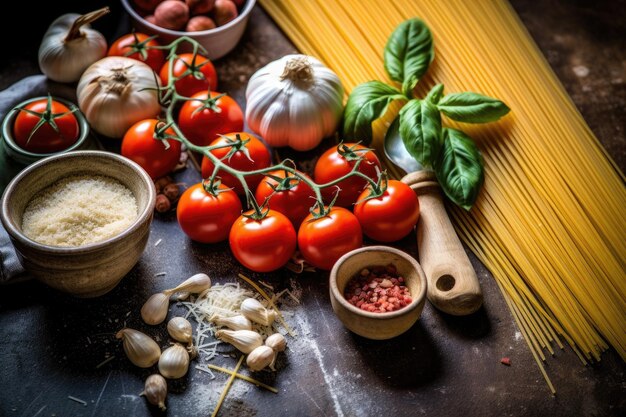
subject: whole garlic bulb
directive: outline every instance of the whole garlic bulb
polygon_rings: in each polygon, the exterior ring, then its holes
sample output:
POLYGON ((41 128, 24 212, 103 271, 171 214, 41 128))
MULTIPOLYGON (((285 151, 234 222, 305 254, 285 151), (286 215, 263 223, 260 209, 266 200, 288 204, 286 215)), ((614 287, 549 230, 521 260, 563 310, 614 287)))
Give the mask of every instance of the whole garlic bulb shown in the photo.
POLYGON ((191 323, 186 319, 182 317, 175 317, 170 320, 167 325, 167 330, 170 336, 175 340, 179 342, 185 343, 189 345, 192 344, 192 332, 193 334, 191 323))
POLYGON ((250 79, 246 91, 247 106, 246 111, 246 119, 249 127, 255 132, 261 135, 270 146, 280 147, 287 146, 300 151, 310 150, 319 144, 323 138, 333 134, 342 115, 344 90, 339 77, 315 58, 303 55, 287 55, 259 69, 250 79))
POLYGON ((153 294, 143 305, 140 312, 142 318, 146 324, 155 325, 162 323, 165 319, 167 315, 169 306, 169 296, 162 292, 153 294))
POLYGON ((62 15, 53 22, 45 33, 38 52, 38 60, 41 71, 49 78, 55 81, 68 83, 77 81, 89 66, 105 56, 107 51, 107 43, 105 37, 99 32, 90 28, 89 23, 108 13, 110 8, 106 7, 81 16, 74 13, 62 15))
POLYGON ((86 69, 79 81, 77 89, 77 95, 79 107, 89 122, 92 128, 104 135, 115 138, 121 138, 134 123, 147 118, 152 118, 158 115, 161 109, 159 103, 157 90, 158 86, 154 73, 150 67, 141 61, 119 56, 111 56, 99 60, 86 69))

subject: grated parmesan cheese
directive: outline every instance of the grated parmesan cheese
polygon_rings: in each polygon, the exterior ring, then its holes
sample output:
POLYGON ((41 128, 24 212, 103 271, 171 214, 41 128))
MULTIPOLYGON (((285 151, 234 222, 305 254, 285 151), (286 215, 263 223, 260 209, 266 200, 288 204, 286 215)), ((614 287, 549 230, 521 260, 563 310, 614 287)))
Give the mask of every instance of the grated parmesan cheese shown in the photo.
POLYGON ((26 236, 40 243, 62 247, 80 246, 101 241, 121 233, 136 219, 138 211, 136 199, 129 189, 114 179, 102 176, 73 176, 59 180, 30 201, 25 210, 22 220, 22 229, 26 236))

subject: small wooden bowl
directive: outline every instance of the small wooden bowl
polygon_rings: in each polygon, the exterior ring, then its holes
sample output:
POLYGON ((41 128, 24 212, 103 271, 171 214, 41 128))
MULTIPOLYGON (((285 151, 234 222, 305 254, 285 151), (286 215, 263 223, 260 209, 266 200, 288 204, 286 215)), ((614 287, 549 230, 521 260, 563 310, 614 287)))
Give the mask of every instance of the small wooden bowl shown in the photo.
POLYGON ((397 249, 385 246, 371 246, 357 249, 350 252, 341 257, 332 268, 330 275, 330 295, 332 307, 338 317, 347 328, 358 335, 371 339, 382 340, 393 338, 407 331, 419 318, 424 307, 427 285, 425 275, 419 263, 413 258, 404 252, 397 249), (397 269, 398 274, 405 278, 405 284, 409 289, 412 299, 410 304, 396 311, 381 313, 367 312, 349 303, 344 296, 344 291, 348 282, 365 268, 371 268, 375 266, 385 266, 392 263, 397 269))

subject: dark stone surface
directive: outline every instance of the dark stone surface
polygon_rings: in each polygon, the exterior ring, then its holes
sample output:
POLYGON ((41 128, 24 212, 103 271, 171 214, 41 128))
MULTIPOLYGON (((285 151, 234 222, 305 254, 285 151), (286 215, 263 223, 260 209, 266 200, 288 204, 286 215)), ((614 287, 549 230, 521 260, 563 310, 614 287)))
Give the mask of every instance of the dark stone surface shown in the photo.
MULTIPOLYGON (((262 373, 255 377, 280 389, 278 396, 236 380, 219 415, 224 416, 425 415, 598 416, 625 415, 625 364, 612 349, 604 354, 601 362, 584 368, 568 347, 547 360, 546 367, 559 394, 552 398, 489 272, 471 255, 485 293, 485 307, 471 317, 457 318, 440 313, 427 304, 420 321, 406 334, 390 341, 374 342, 351 334, 334 316, 328 298, 327 273, 294 274, 285 270, 272 274, 249 274, 281 288, 293 286, 302 290, 302 306, 286 306, 289 323, 299 332, 299 338, 289 340, 289 349, 278 363, 278 373, 262 373), (499 363, 503 356, 511 357, 510 368, 499 363)), ((231 256, 226 244, 202 245, 189 241, 179 230, 174 214, 157 215, 146 252, 131 273, 110 293, 94 300, 80 300, 53 291, 34 281, 0 288, 0 416, 140 416, 161 414, 137 396, 151 371, 135 368, 128 362, 113 334, 124 325, 141 329, 158 338, 162 346, 168 344, 164 326, 148 327, 141 322, 138 310, 151 293, 166 288, 199 271, 208 272, 215 282, 235 281, 238 272, 247 273, 231 256), (86 407, 68 399, 70 394, 87 402, 86 407), (100 368, 96 366, 112 354, 115 358, 100 368)), ((595 133, 623 170, 626 165, 624 139, 625 101, 626 23, 624 2, 568 2, 516 0, 512 3, 595 133)), ((243 105, 246 78, 265 63, 295 50, 258 7, 240 46, 217 64, 222 89, 243 105)), ((205 416, 211 414, 227 377, 219 374, 213 379, 193 368, 184 379, 169 383, 168 416, 205 416)), ((32 34, 9 58, 0 62, 0 89, 25 76, 38 72, 35 58, 39 38, 32 34)), ((414 234, 395 245, 416 256, 414 234)), ((189 185, 200 177, 190 168, 175 178, 189 185)), ((219 357, 214 362, 232 369, 236 361, 230 357, 219 357)), ((183 307, 172 305, 170 314, 183 314, 183 307)), ((93 7, 81 4, 78 11, 93 7)))

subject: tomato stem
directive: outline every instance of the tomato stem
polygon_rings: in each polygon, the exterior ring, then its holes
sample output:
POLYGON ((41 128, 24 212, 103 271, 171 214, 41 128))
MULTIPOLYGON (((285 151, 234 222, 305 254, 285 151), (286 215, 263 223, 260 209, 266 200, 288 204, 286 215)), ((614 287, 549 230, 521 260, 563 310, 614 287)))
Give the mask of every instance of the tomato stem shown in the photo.
MULTIPOLYGON (((168 127, 174 131, 174 135, 165 135, 170 139, 179 141, 185 145, 188 150, 199 153, 207 157, 214 164, 214 169, 209 178, 209 184, 213 184, 220 171, 233 175, 240 182, 246 195, 248 208, 254 209, 252 213, 245 216, 255 220, 263 219, 269 210, 268 203, 269 198, 259 206, 248 186, 246 177, 258 175, 268 175, 271 171, 285 171, 285 178, 274 178, 278 184, 274 189, 274 193, 291 189, 302 181, 314 191, 316 201, 310 211, 315 218, 326 217, 334 205, 341 190, 338 184, 342 181, 355 176, 366 180, 369 186, 376 190, 381 189, 379 184, 381 177, 376 181, 358 170, 362 163, 370 163, 362 156, 372 149, 348 145, 341 143, 337 146, 338 152, 353 164, 350 172, 341 177, 327 183, 319 184, 297 170, 294 162, 288 159, 275 165, 250 171, 240 171, 230 166, 226 163, 235 153, 241 151, 252 161, 246 145, 250 139, 242 140, 241 136, 237 133, 234 140, 229 136, 224 136, 227 142, 216 145, 202 146, 193 144, 183 133, 176 122, 175 110, 182 101, 197 100, 180 94, 175 90, 175 82, 197 70, 208 61, 199 65, 194 64, 198 52, 207 53, 194 39, 184 36, 177 39, 168 45, 154 48, 168 50, 168 84, 159 88, 161 102, 166 108, 165 115, 168 127), (173 70, 174 62, 178 58, 177 50, 185 41, 193 46, 193 55, 192 64, 187 64, 187 70, 179 77, 173 77, 173 70), (337 191, 329 205, 325 206, 321 190, 329 187, 336 187, 337 191), (211 151, 227 147, 232 148, 222 159, 214 155, 211 151)), ((224 95, 219 96, 200 101, 217 100, 224 95)), ((205 185, 206 179, 202 180, 205 185)))

